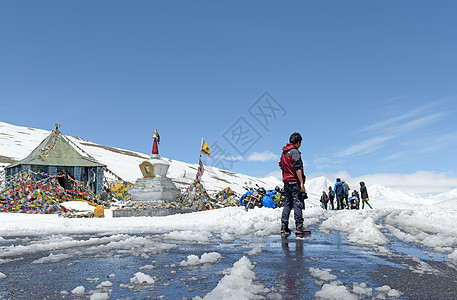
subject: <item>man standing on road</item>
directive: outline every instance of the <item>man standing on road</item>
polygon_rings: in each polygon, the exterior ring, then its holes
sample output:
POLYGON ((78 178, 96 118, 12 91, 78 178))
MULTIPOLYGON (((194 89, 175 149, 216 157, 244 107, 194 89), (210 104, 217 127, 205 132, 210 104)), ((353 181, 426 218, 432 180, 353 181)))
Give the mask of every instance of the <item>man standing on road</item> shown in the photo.
POLYGON ((305 230, 303 226, 303 218, 302 211, 304 208, 304 202, 301 198, 306 191, 304 185, 306 178, 304 174, 303 164, 300 151, 297 149, 301 146, 302 136, 296 132, 290 136, 288 144, 282 148, 283 152, 279 164, 282 171, 282 176, 284 184, 285 196, 284 206, 281 219, 281 235, 289 235, 291 231, 288 226, 290 212, 293 206, 294 212, 294 217, 297 235, 310 234, 309 230, 305 230))
POLYGON ((345 188, 343 183, 342 183, 340 178, 336 178, 336 183, 334 187, 334 193, 336 197, 337 206, 337 210, 343 209, 344 207, 343 201, 345 194, 345 188))

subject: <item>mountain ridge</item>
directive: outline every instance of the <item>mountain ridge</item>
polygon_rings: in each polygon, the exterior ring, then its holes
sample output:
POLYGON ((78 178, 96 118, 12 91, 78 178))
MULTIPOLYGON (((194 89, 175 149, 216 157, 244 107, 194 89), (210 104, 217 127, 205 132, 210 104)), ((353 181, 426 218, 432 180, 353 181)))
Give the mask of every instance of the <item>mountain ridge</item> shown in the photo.
MULTIPOLYGON (((149 159, 149 155, 125 149, 108 146, 100 145, 80 137, 66 136, 83 155, 87 155, 108 166, 110 170, 122 179, 133 182, 142 176, 139 165, 142 161, 149 159)), ((24 158, 49 135, 51 131, 20 126, 0 122, 0 170, 11 163, 24 158)), ((457 202, 457 189, 429 197, 422 197, 415 195, 409 195, 403 192, 375 183, 368 186, 368 192, 371 200, 370 204, 375 207, 384 207, 407 208, 413 203, 419 203, 424 206, 438 204, 445 207, 448 202, 457 202)), ((250 186, 255 187, 256 184, 270 190, 278 186, 282 186, 282 182, 273 176, 260 178, 225 170, 210 166, 205 166, 205 173, 202 178, 201 182, 210 193, 229 187, 239 194, 245 193, 244 186, 250 186)), ((194 181, 199 164, 182 162, 168 158, 161 157, 171 163, 167 176, 171 178, 179 188, 184 188, 194 181)), ((328 192, 328 186, 334 186, 334 182, 324 176, 306 180, 306 186, 308 193, 307 207, 320 204, 319 200, 323 190, 328 192)))

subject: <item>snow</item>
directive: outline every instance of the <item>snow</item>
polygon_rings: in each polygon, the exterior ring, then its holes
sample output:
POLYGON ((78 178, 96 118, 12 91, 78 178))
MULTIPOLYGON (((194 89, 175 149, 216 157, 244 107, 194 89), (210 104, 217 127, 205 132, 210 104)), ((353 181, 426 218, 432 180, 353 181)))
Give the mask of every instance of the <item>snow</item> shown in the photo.
POLYGON ((75 288, 70 292, 74 295, 77 296, 83 296, 85 294, 85 290, 84 286, 79 286, 75 288))
MULTIPOLYGON (((0 213, 0 239, 22 236, 39 235, 45 238, 23 246, 13 244, 0 248, 0 265, 32 254, 37 257, 32 264, 45 264, 83 255, 96 255, 114 250, 134 256, 146 257, 153 253, 162 253, 176 248, 183 243, 210 243, 215 237, 228 242, 241 235, 255 235, 259 237, 278 234, 282 209, 257 208, 247 211, 240 207, 228 207, 222 209, 158 217, 113 218, 111 210, 105 209, 105 218, 64 218, 54 215, 0 213), (94 234, 91 238, 71 238, 72 234, 94 234), (149 239, 141 234, 159 235, 159 241, 149 239), (72 250, 64 253, 53 254, 62 249, 72 250)), ((449 261, 457 264, 457 216, 456 212, 457 190, 425 198, 408 194, 374 183, 367 188, 373 209, 334 211, 325 211, 320 206, 319 199, 322 191, 333 185, 333 181, 323 177, 307 180, 306 186, 309 197, 306 201, 306 208, 303 212, 305 228, 319 223, 317 230, 324 232, 339 231, 346 234, 349 242, 358 245, 370 247, 382 254, 388 254, 389 234, 406 243, 421 245, 445 254, 449 261)), ((268 290, 256 281, 253 264, 247 257, 243 257, 225 272, 219 283, 204 299, 243 299, 261 297, 268 290)), ((365 283, 354 283, 350 286, 341 284, 328 268, 322 270, 310 268, 311 275, 317 279, 321 288, 314 296, 321 299, 355 299, 373 294, 379 299, 401 296, 401 292, 387 286, 377 287, 367 287, 365 283)), ((74 142, 121 177, 132 181, 141 176, 138 166, 148 155, 134 152, 122 153, 112 151, 90 142, 71 137, 74 142)), ((0 140, 0 155, 21 159, 28 155, 50 132, 0 123, 0 131, 5 134, 0 140)), ((247 182, 256 183, 268 189, 280 184, 275 178, 255 178, 205 166, 206 171, 202 182, 210 192, 229 186, 239 193, 243 192, 242 186, 247 182)), ((169 159, 171 165, 168 176, 179 182, 190 182, 195 175, 196 165, 169 159)), ((200 255, 190 255, 179 265, 190 266, 212 263, 216 264, 222 257, 217 251, 200 255)), ((122 283, 121 287, 131 288, 138 284, 154 285, 154 277, 138 271, 127 285, 122 283)), ((66 208, 93 211, 94 207, 84 202, 75 201, 65 203, 66 208)), ((415 271, 419 273, 436 272, 429 265, 419 260, 415 271)), ((262 252, 263 245, 252 245, 251 249, 245 253, 253 258, 262 252)), ((85 296, 84 286, 78 286, 70 292, 75 296, 85 296)), ((106 293, 99 292, 91 294, 91 299, 108 299, 106 293)), ((154 268, 153 264, 143 266, 139 269, 146 272, 154 268)), ((289 222, 293 230, 294 221, 292 213, 289 222)), ((99 278, 86 278, 90 282, 98 282, 99 278)), ((102 281, 101 287, 110 287, 107 281, 102 281)), ((0 272, 0 280, 9 276, 0 272)))
POLYGON ((367 245, 374 245, 372 244, 380 245, 387 244, 388 240, 379 230, 371 217, 369 217, 360 222, 358 227, 354 228, 354 230, 348 234, 348 239, 349 241, 356 244, 367 245))
POLYGON ((146 284, 151 285, 149 284, 154 284, 155 281, 154 280, 150 275, 145 274, 141 272, 138 272, 134 274, 134 277, 130 278, 130 283, 135 284, 146 284))
MULTIPOLYGON (((85 247, 84 255, 96 254, 113 249, 136 256, 165 252, 176 247, 175 242, 189 242, 188 237, 193 236, 196 240, 205 242, 225 233, 233 235, 240 231, 246 234, 255 234, 260 232, 264 235, 277 234, 279 229, 281 209, 258 208, 246 212, 242 207, 229 207, 222 209, 161 217, 116 218, 92 219, 71 219, 61 218, 55 215, 0 214, 0 234, 2 238, 36 233, 39 227, 40 234, 47 235, 45 239, 23 246, 11 245, 0 250, 0 262, 23 255, 49 253, 42 257, 38 257, 33 263, 37 264, 54 262, 82 255, 80 248, 85 247), (61 234, 74 232, 83 233, 112 233, 108 236, 75 239, 61 234), (162 242, 152 241, 140 236, 134 236, 118 232, 150 233, 151 231, 162 235, 162 242), (75 249, 64 254, 51 253, 63 249, 75 249)), ((380 209, 352 211, 334 211, 328 212, 316 207, 304 211, 305 221, 313 224, 322 221, 318 229, 323 231, 338 230, 347 233, 349 243, 377 248, 380 253, 389 253, 384 246, 388 241, 386 234, 391 234, 403 241, 422 245, 446 253, 449 260, 457 263, 457 232, 453 225, 457 220, 455 213, 438 209, 431 211, 425 208, 403 210, 399 209, 380 209), (377 225, 380 218, 384 218, 383 225, 377 225)), ((227 272, 218 285, 205 299, 225 298, 232 294, 240 299, 263 294, 266 289, 256 283, 252 263, 246 258, 234 265, 234 269, 227 272)), ((344 285, 336 283, 337 277, 328 269, 321 270, 310 268, 310 274, 321 282, 321 290, 314 295, 319 299, 357 299, 359 295, 377 294, 377 299, 399 297, 400 292, 386 287, 367 287, 362 284, 344 285)), ((216 251, 199 256, 190 254, 180 265, 184 267, 217 262, 222 258, 216 251)), ((154 284, 154 279, 149 275, 138 271, 126 287, 139 284, 154 284)), ((417 260, 418 265, 412 272, 436 274, 436 271, 423 261, 417 260)), ((83 287, 79 286, 70 292, 75 295, 85 295, 83 287)), ((261 252, 261 247, 253 245, 254 249, 247 251, 248 255, 254 255, 261 252)), ((146 271, 155 268, 152 264, 139 268, 146 271)), ((0 279, 8 275, 0 272, 0 279)), ((108 282, 104 281, 101 286, 108 286, 108 282)), ((293 225, 292 215, 290 221, 293 225)))
POLYGON ((139 268, 141 270, 150 270, 156 268, 152 265, 145 265, 139 268))
POLYGON ((113 285, 110 281, 105 281, 101 283, 101 286, 105 288, 110 287, 114 286, 113 285))
POLYGON ((366 287, 366 284, 364 283, 359 284, 355 283, 354 282, 352 292, 362 297, 371 297, 373 293, 373 289, 371 288, 366 287))
POLYGON ((311 268, 309 269, 312 276, 322 281, 329 281, 336 280, 337 278, 336 276, 331 274, 331 269, 326 269, 322 270, 314 268, 311 268))
MULTIPOLYGON (((125 180, 133 182, 142 175, 139 167, 140 163, 149 158, 147 154, 97 144, 77 137, 66 136, 84 152, 76 148, 83 156, 88 154, 100 162, 107 165, 110 170, 125 180)), ((370 204, 377 208, 408 208, 420 206, 432 206, 444 208, 453 207, 457 200, 457 188, 444 193, 428 197, 421 197, 417 195, 411 195, 380 185, 375 182, 366 182, 370 199, 370 204)), ((25 158, 45 138, 49 135, 51 131, 13 125, 8 123, 0 122, 0 155, 17 160, 25 158)), ((228 186, 238 193, 243 194, 245 185, 255 186, 257 184, 268 189, 273 189, 277 186, 281 186, 282 182, 276 178, 271 176, 263 178, 258 178, 205 165, 205 174, 202 178, 202 183, 211 194, 228 186)), ((162 158, 171 164, 167 175, 180 187, 184 187, 192 182, 195 178, 197 167, 197 158, 195 163, 188 163, 166 158, 166 153, 161 153, 162 158)), ((310 198, 307 204, 320 205, 319 199, 323 191, 328 191, 328 186, 334 186, 335 182, 323 176, 307 180, 306 187, 310 198)), ((0 163, 0 170, 8 163, 0 163)), ((63 135, 66 129, 61 128, 63 135)))
MULTIPOLYGON (((77 137, 66 136, 83 151, 75 149, 85 156, 89 154, 99 162, 107 165, 110 170, 125 180, 133 182, 138 178, 142 176, 139 164, 148 159, 150 155, 146 154, 117 148, 100 145, 77 137)), ((39 145, 41 141, 49 135, 51 131, 36 129, 8 124, 0 121, 0 156, 8 157, 16 160, 20 160, 24 158, 39 145)), ((202 178, 202 182, 209 192, 213 193, 229 186, 236 192, 241 194, 245 192, 243 187, 247 183, 251 182, 253 187, 257 184, 266 188, 271 189, 282 184, 277 178, 273 177, 258 178, 242 174, 235 173, 210 166, 205 166, 205 174, 202 178)), ((198 153, 196 153, 196 159, 195 163, 190 163, 182 162, 170 159, 164 157, 165 153, 161 153, 162 158, 168 161, 170 165, 167 176, 173 179, 179 188, 190 184, 195 178, 196 172, 198 165, 198 153)), ((0 163, 0 169, 8 164, 4 163, 0 163)), ((65 134, 65 129, 61 128, 62 133, 65 134)))
POLYGON ((64 202, 62 205, 69 209, 74 209, 80 211, 91 211, 93 212, 95 208, 94 206, 90 205, 86 202, 82 201, 67 201, 69 202, 64 202))
MULTIPOLYGON (((314 294, 316 299, 329 299, 347 300, 368 299, 376 297, 376 299, 385 299, 389 296, 389 299, 400 297, 402 293, 385 285, 374 289, 375 293, 373 292, 373 288, 368 287, 365 282, 360 283, 354 282, 351 287, 344 284, 337 280, 337 276, 331 274, 331 269, 326 269, 308 268, 312 277, 317 278, 316 285, 321 286, 321 289, 314 294)), ((345 274, 344 269, 340 273, 345 274)))
POLYGON ((453 260, 457 262, 457 250, 455 250, 450 254, 448 255, 448 259, 449 259, 453 260))
POLYGON ((108 293, 102 293, 96 292, 98 293, 95 293, 90 296, 90 300, 107 300, 111 298, 109 296, 108 293))
POLYGON ((193 266, 203 264, 212 263, 216 262, 223 257, 222 256, 222 255, 216 252, 213 252, 209 253, 205 253, 199 258, 195 255, 190 255, 187 257, 187 261, 185 260, 180 263, 181 266, 193 266))
MULTIPOLYGON (((56 215, 37 215, 0 213, 0 238, 41 234, 46 234, 46 239, 26 246, 9 246, 0 253, 0 259, 7 259, 12 257, 46 251, 51 254, 34 262, 36 263, 58 261, 65 258, 52 253, 57 250, 90 246, 87 251, 95 252, 105 250, 122 248, 141 255, 141 248, 146 246, 158 253, 175 248, 175 241, 209 242, 216 235, 233 235, 254 234, 261 236, 277 234, 280 222, 281 209, 257 208, 247 211, 240 207, 228 207, 222 209, 158 217, 117 218, 107 217, 101 219, 63 218, 56 215), (68 236, 62 238, 62 234, 77 233, 102 233, 111 233, 111 236, 75 240, 68 236), (163 234, 162 243, 154 243, 143 237, 128 235, 139 233, 152 233, 163 234)), ((457 221, 457 214, 447 210, 419 208, 406 210, 390 209, 327 211, 314 207, 304 211, 305 225, 309 226, 323 221, 318 230, 325 231, 337 230, 347 234, 351 243, 368 246, 379 247, 388 243, 386 232, 405 242, 419 244, 435 250, 448 253, 450 259, 456 260, 457 230, 454 225, 457 221), (383 217, 383 225, 376 224, 383 217)), ((289 223, 294 224, 292 214, 289 223)), ((252 255, 260 251, 253 250, 252 255)))
POLYGON ((245 253, 250 256, 256 255, 261 253, 262 251, 261 247, 256 247, 251 250, 247 252, 245 252, 245 253))
POLYGON ((317 299, 341 300, 356 300, 359 298, 358 297, 350 292, 345 286, 341 285, 339 285, 335 282, 331 282, 330 284, 324 284, 321 290, 315 293, 316 300, 317 299))
POLYGON ((244 299, 261 299, 263 294, 267 293, 268 289, 261 284, 255 282, 256 277, 254 271, 253 273, 254 266, 247 257, 243 256, 240 260, 234 263, 233 267, 224 271, 225 275, 214 289, 203 298, 207 300, 216 299, 231 299, 235 300, 244 299))
POLYGON ((203 243, 208 242, 211 235, 207 232, 195 232, 188 230, 184 231, 174 231, 164 235, 164 239, 167 240, 173 240, 190 241, 195 242, 195 241, 203 243))

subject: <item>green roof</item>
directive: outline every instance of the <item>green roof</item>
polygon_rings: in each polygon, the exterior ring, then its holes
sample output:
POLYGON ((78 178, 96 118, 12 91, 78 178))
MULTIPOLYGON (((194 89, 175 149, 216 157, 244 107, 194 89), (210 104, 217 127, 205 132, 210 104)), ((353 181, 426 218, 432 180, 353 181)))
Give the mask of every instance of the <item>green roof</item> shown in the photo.
POLYGON ((95 167, 106 166, 96 161, 83 156, 70 144, 56 127, 49 136, 42 141, 27 157, 6 167, 7 168, 12 168, 21 165, 37 165, 60 166, 72 166, 95 167))

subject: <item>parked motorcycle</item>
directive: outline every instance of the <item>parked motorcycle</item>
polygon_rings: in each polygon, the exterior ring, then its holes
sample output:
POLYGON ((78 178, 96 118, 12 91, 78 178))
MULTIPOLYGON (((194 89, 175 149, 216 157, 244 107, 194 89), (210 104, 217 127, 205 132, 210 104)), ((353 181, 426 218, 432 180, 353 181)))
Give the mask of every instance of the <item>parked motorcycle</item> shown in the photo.
POLYGON ((275 188, 276 193, 274 199, 272 200, 276 203, 276 207, 278 207, 279 208, 284 206, 285 194, 284 188, 279 188, 281 187, 277 186, 275 188))
POLYGON ((257 188, 247 187, 243 187, 248 190, 247 191, 240 199, 240 205, 241 205, 245 206, 246 210, 252 209, 256 206, 259 207, 263 207, 262 198, 266 195, 266 191, 263 187, 259 187, 256 183, 257 188))

